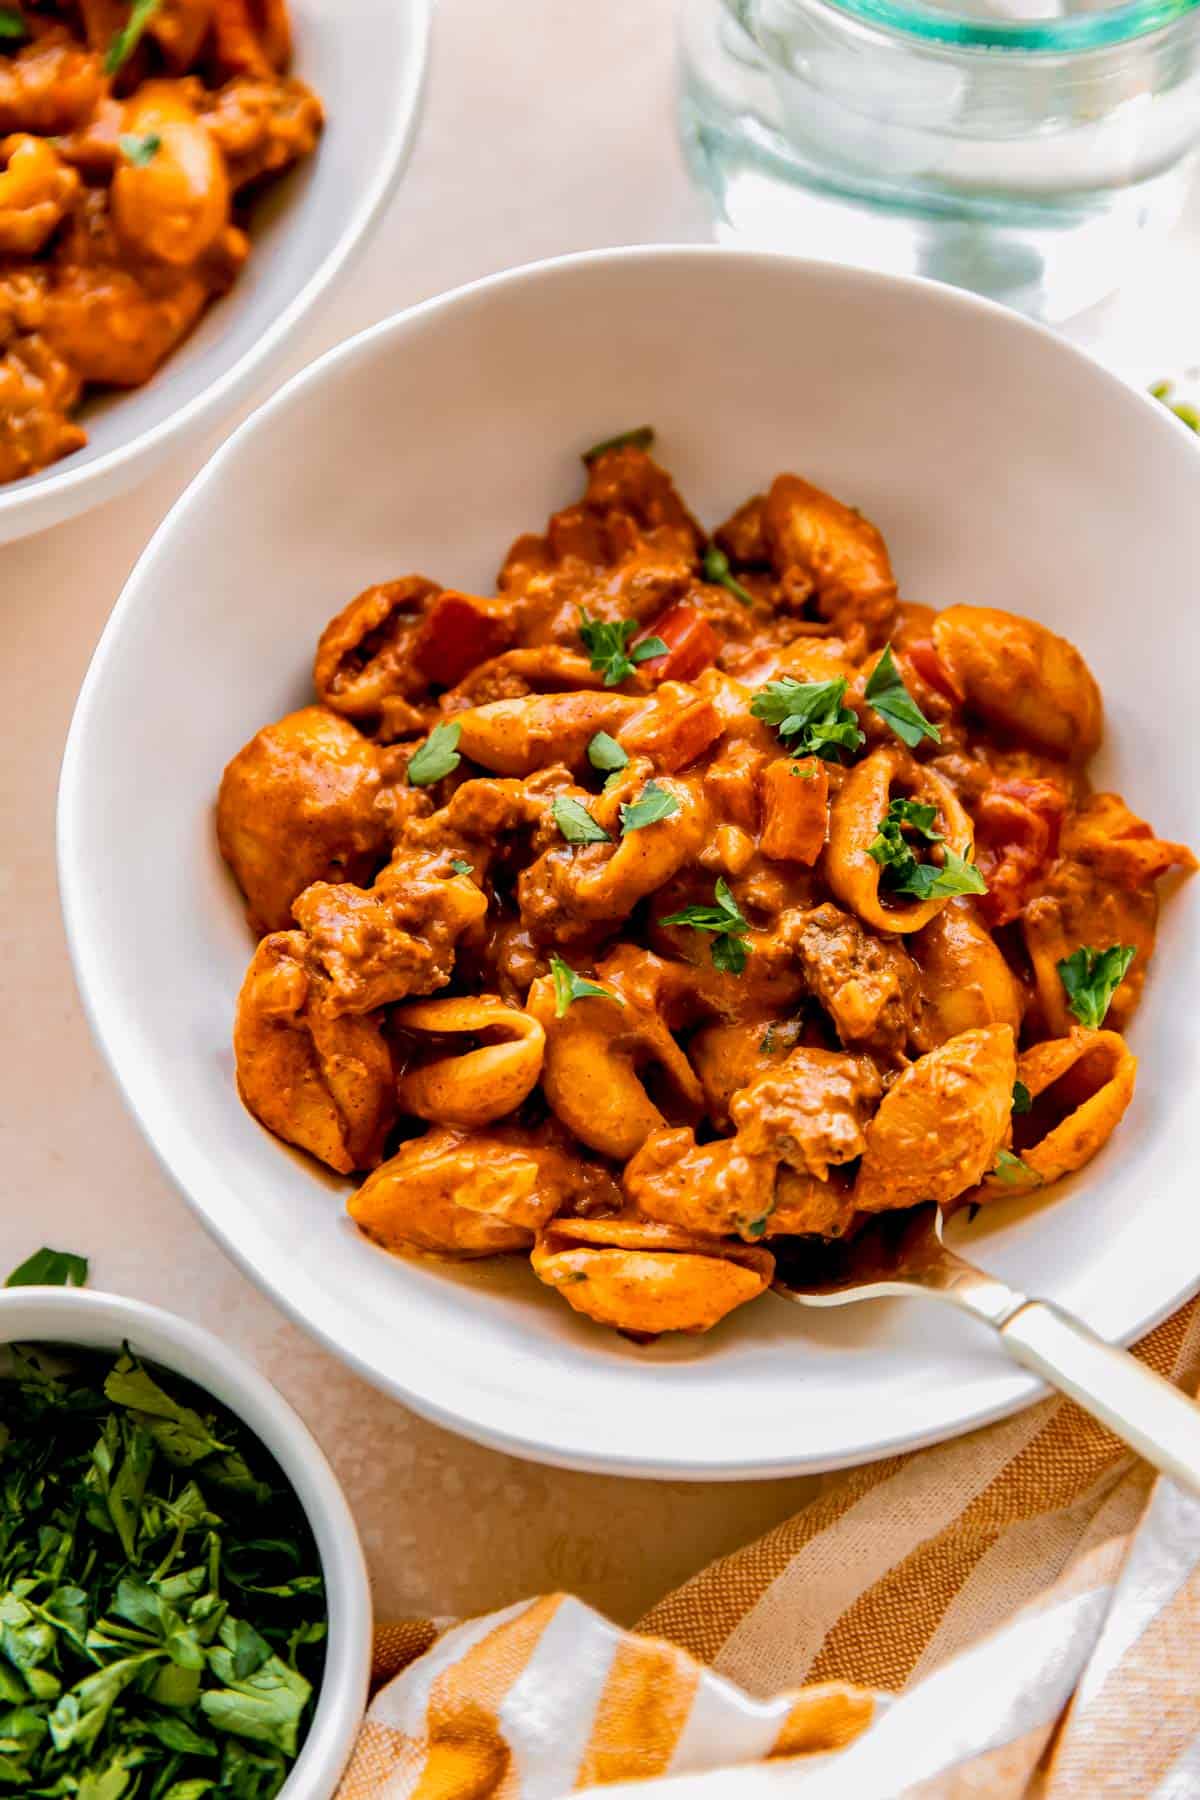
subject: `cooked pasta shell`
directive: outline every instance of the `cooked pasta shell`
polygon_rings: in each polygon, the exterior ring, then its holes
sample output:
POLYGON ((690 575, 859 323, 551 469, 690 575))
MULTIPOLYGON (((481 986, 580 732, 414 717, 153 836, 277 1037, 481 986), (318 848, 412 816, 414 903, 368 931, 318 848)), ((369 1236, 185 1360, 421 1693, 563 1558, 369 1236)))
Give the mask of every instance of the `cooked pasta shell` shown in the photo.
POLYGON ((542 1070, 545 1040, 542 1025, 531 1014, 509 1005, 496 995, 486 995, 423 1000, 395 1009, 391 1024, 410 1034, 459 1034, 487 1040, 461 1054, 443 1056, 406 1068, 397 1081, 397 1094, 401 1110, 438 1123, 472 1128, 500 1119, 518 1108, 535 1087, 542 1070))

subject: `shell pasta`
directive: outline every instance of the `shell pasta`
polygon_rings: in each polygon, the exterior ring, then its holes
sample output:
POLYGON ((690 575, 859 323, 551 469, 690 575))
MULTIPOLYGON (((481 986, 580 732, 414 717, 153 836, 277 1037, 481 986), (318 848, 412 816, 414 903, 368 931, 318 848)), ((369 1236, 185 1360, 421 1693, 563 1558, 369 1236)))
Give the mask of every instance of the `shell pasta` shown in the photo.
POLYGON ((0 484, 43 470, 88 443, 76 411, 93 390, 141 388, 179 347, 213 300, 232 289, 250 255, 251 204, 266 185, 315 150, 323 124, 322 101, 290 72, 292 37, 287 0, 11 0, 0 8, 0 484))
POLYGON ((277 1136, 356 1182, 347 1204, 360 1231, 390 1252, 459 1259, 516 1253, 579 1314, 641 1340, 666 1331, 703 1332, 769 1288, 779 1238, 844 1238, 875 1213, 932 1199, 950 1207, 1043 1188, 1086 1165, 1118 1125, 1133 1094, 1136 1062, 1123 1037, 1153 955, 1160 877, 1196 866, 1188 848, 1161 839, 1114 794, 1092 792, 1085 767, 1102 738, 1101 695, 1079 651, 1039 623, 962 603, 940 612, 902 598, 882 534, 867 518, 798 476, 784 473, 708 535, 653 457, 644 428, 587 453, 583 496, 513 544, 488 596, 446 589, 422 573, 385 581, 350 601, 321 634, 311 704, 262 729, 228 764, 218 796, 217 835, 259 941, 238 999, 234 1036, 239 1091, 248 1110, 277 1136))

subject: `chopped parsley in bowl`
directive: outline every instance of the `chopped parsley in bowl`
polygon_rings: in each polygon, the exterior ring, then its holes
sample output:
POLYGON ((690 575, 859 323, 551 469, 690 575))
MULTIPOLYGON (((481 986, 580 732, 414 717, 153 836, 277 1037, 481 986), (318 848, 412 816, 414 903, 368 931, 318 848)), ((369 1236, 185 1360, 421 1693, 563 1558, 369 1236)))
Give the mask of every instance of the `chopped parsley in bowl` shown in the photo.
POLYGON ((272 1389, 205 1333, 146 1307, 107 1295, 37 1287, 0 1294, 6 1367, 0 1370, 0 1785, 19 1791, 92 1800, 197 1800, 210 1793, 248 1800, 329 1794, 361 1720, 369 1646, 369 1607, 361 1555, 346 1506, 315 1443, 272 1389), (244 1395, 199 1366, 201 1348, 238 1367, 244 1395), (263 1400, 274 1424, 287 1419, 289 1443, 281 1443, 256 1415, 263 1400), (185 1338, 174 1355, 161 1341, 162 1324, 185 1338), (47 1317, 34 1338, 21 1315, 47 1317))

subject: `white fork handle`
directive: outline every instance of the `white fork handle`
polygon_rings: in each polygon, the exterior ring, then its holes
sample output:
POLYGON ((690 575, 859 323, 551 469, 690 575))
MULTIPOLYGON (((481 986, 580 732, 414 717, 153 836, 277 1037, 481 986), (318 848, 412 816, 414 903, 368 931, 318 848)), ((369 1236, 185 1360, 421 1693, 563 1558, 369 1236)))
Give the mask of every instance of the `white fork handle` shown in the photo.
POLYGON ((1149 1462, 1200 1496, 1200 1406, 1127 1352, 1102 1340, 1077 1318, 1049 1301, 1031 1300, 997 1326, 1001 1339, 1012 1358, 1054 1385, 1117 1434, 1149 1462))

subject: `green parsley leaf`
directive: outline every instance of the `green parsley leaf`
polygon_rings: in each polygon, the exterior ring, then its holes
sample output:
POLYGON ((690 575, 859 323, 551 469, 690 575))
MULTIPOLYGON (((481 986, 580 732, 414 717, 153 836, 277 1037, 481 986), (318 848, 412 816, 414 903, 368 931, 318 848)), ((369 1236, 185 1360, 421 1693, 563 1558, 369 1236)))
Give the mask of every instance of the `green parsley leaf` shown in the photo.
POLYGON ((680 812, 680 804, 677 798, 654 781, 649 780, 636 801, 620 806, 621 835, 664 820, 680 812))
POLYGON ((822 682, 802 682, 789 675, 769 684, 753 698, 750 709, 753 716, 778 727, 782 735, 793 733, 816 718, 828 716, 837 709, 846 691, 847 681, 841 677, 822 682))
POLYGON ((104 73, 110 76, 116 73, 132 55, 151 20, 162 5, 163 0, 132 0, 129 17, 125 25, 111 39, 104 60, 104 73))
POLYGON ((893 885, 909 878, 917 863, 913 848, 904 834, 906 827, 933 844, 943 842, 944 836, 933 828, 937 813, 936 808, 904 799, 891 799, 886 816, 878 823, 876 836, 866 851, 881 867, 890 872, 893 885))
POLYGON ((1109 1009, 1114 992, 1124 978, 1136 954, 1134 946, 1113 945, 1102 951, 1080 946, 1071 956, 1056 963, 1067 996, 1069 1009, 1080 1024, 1089 1029, 1100 1029, 1109 1009))
POLYGON ((209 1757, 217 1754, 216 1745, 209 1739, 200 1736, 181 1718, 169 1714, 151 1718, 146 1721, 146 1729, 151 1735, 168 1748, 177 1752, 209 1757))
POLYGON ((587 465, 609 451, 630 447, 633 447, 648 451, 653 444, 655 436, 654 428, 648 425, 630 429, 593 445, 582 453, 582 459, 587 465))
POLYGON ((889 890, 897 895, 910 895, 922 900, 934 897, 987 892, 986 883, 977 868, 947 846, 942 864, 918 862, 911 845, 904 835, 906 827, 932 843, 944 843, 943 835, 932 828, 938 812, 934 806, 903 799, 893 799, 883 820, 879 821, 876 836, 866 851, 884 870, 889 890))
POLYGON ((774 1022, 769 1023, 759 1044, 759 1050, 761 1054, 773 1054, 776 1027, 774 1022))
POLYGON ((607 732, 599 731, 592 737, 587 746, 588 760, 594 768, 602 772, 618 772, 627 766, 629 759, 628 754, 616 740, 607 732))
POLYGON ((568 796, 555 796, 551 810, 554 821, 564 838, 570 843, 575 845, 611 841, 609 834, 593 817, 582 803, 568 796))
POLYGON ((453 772, 462 761, 456 749, 461 735, 461 725, 457 722, 442 722, 435 726, 421 746, 417 749, 408 762, 407 775, 410 785, 428 786, 453 772))
POLYGON ((551 955, 551 971, 556 997, 555 1015, 559 1018, 563 1017, 567 1009, 574 1001, 590 997, 609 999, 620 1005, 624 1005, 623 1000, 616 994, 577 973, 559 956, 551 955))
POLYGON ((247 1740, 273 1746, 291 1758, 297 1754, 299 1724, 312 1689, 306 1678, 273 1654, 250 1674, 238 1675, 238 1657, 231 1645, 229 1620, 221 1628, 221 1646, 209 1652, 210 1667, 224 1688, 201 1694, 199 1705, 206 1717, 223 1731, 247 1740))
POLYGON ((1023 1159, 1007 1149, 1000 1149, 992 1173, 1003 1183, 1010 1186, 1023 1185, 1041 1185, 1042 1177, 1023 1159))
POLYGON ((908 691, 895 664, 891 644, 885 647, 866 684, 864 696, 875 712, 887 723, 906 746, 914 749, 926 736, 936 744, 941 742, 940 730, 927 719, 908 691))
POLYGON ((711 956, 714 967, 720 972, 738 975, 743 972, 749 952, 749 947, 745 939, 739 936, 730 934, 713 937, 711 956))
POLYGON ((707 582, 724 587, 744 606, 751 607, 755 604, 754 596, 733 576, 728 556, 717 545, 710 545, 705 552, 702 563, 702 573, 707 582))
POLYGON ((1160 401, 1186 426, 1194 432, 1200 433, 1200 410, 1185 402, 1177 402, 1172 399, 1174 385, 1171 381, 1161 380, 1152 384, 1148 390, 1151 396, 1160 401))
POLYGON ((145 166, 154 159, 162 145, 161 137, 155 133, 138 134, 124 133, 118 136, 119 147, 126 161, 136 167, 145 166))
POLYGON ((854 712, 842 704, 847 688, 846 680, 841 677, 822 682, 801 682, 791 677, 784 677, 769 684, 752 699, 750 708, 752 715, 776 727, 789 753, 796 757, 813 754, 839 762, 841 750, 855 750, 866 740, 854 712))
POLYGON ((21 12, 14 7, 0 7, 0 41, 15 41, 25 39, 28 35, 28 28, 21 12))
POLYGON ((473 864, 463 859, 457 858, 452 860, 451 867, 455 875, 464 876, 472 875, 474 872, 473 864))
POLYGON ((1018 1080, 1014 1084, 1012 1092, 1012 1113, 1019 1115, 1028 1114, 1032 1108, 1032 1096, 1030 1091, 1024 1083, 1018 1080))
POLYGON ((591 617, 585 608, 579 607, 579 635, 589 655, 592 670, 604 673, 604 684, 608 687, 617 686, 634 672, 635 665, 668 653, 668 646, 660 637, 652 636, 628 649, 629 641, 639 627, 636 620, 605 621, 591 617))
POLYGON ((89 1266, 87 1258, 74 1253, 64 1252, 42 1247, 12 1271, 3 1283, 7 1288, 38 1285, 83 1286, 87 1283, 89 1266))
MULTIPOLYGON (((661 919, 663 925, 682 925, 713 934, 712 959, 714 966, 722 972, 740 974, 744 969, 749 949, 746 937, 750 929, 748 922, 742 914, 724 878, 718 878, 715 884, 713 905, 694 904, 661 919)), ((763 1051, 769 1050, 774 1028, 769 1025, 760 1046, 763 1051)))
POLYGON ((903 881, 894 884, 895 893, 910 895, 922 900, 934 897, 950 897, 969 894, 982 894, 987 892, 986 882, 976 867, 947 846, 944 851, 944 864, 940 867, 931 863, 916 863, 903 881))
POLYGON ((118 1360, 105 1382, 104 1394, 110 1402, 131 1412, 137 1425, 145 1429, 169 1461, 177 1466, 188 1466, 206 1457, 226 1451, 229 1446, 215 1438, 199 1414, 173 1400, 127 1350, 118 1360))
POLYGON ((894 798, 889 803, 887 822, 910 828, 929 842, 943 842, 943 835, 934 828, 937 817, 937 807, 932 804, 921 803, 905 798, 894 798))

